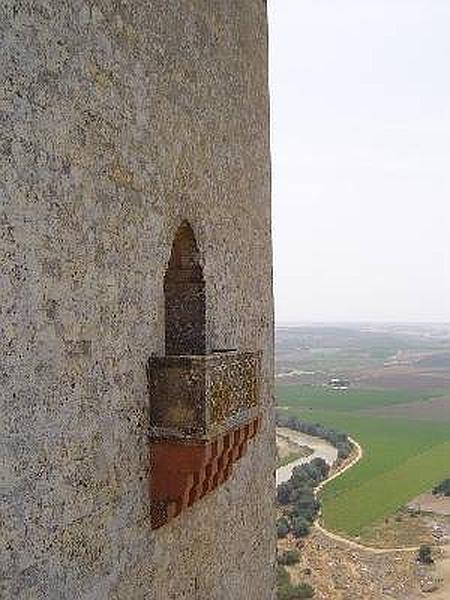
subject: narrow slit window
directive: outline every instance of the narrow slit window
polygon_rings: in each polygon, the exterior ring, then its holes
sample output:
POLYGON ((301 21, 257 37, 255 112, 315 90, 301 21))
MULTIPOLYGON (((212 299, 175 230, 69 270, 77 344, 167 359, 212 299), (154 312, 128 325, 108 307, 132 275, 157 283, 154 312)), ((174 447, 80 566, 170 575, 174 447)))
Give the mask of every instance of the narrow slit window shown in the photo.
POLYGON ((205 312, 205 283, 202 267, 200 263, 200 255, 193 231, 188 222, 183 222, 176 233, 167 270, 164 279, 165 313, 165 347, 166 355, 193 355, 206 353, 205 312))

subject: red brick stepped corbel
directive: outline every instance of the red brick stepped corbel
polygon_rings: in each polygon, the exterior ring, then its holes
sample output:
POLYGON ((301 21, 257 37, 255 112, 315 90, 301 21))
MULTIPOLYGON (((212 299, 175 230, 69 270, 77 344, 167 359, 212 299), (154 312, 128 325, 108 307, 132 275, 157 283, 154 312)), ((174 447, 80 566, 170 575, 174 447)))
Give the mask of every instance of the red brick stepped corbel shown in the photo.
POLYGON ((212 441, 156 439, 151 442, 151 496, 152 500, 151 513, 152 529, 158 529, 198 500, 215 489, 230 477, 233 464, 245 454, 248 443, 258 432, 261 420, 259 416, 246 423, 218 437, 212 441))

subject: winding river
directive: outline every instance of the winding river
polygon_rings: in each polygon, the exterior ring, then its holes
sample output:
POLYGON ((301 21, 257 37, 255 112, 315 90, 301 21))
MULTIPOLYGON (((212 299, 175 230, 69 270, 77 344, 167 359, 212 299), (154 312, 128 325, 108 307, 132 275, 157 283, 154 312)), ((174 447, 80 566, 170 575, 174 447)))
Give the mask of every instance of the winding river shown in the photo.
POLYGON ((287 482, 291 476, 293 469, 297 466, 308 463, 315 458, 319 457, 326 461, 330 467, 334 464, 337 458, 337 449, 328 442, 318 437, 309 435, 304 433, 281 427, 277 429, 277 435, 286 438, 300 446, 307 446, 314 452, 307 456, 299 458, 281 467, 276 470, 276 485, 287 482))

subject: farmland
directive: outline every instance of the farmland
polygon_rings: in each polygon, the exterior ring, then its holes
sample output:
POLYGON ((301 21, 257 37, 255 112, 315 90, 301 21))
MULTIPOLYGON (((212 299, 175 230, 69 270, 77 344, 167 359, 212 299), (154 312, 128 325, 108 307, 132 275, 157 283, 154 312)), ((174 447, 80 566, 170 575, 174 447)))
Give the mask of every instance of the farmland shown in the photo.
POLYGON ((414 497, 450 475, 450 383, 446 358, 450 344, 446 330, 431 337, 426 329, 417 332, 377 331, 371 350, 371 332, 346 330, 339 336, 339 328, 333 328, 331 338, 323 328, 318 328, 317 336, 309 326, 305 345, 305 331, 288 332, 288 343, 282 344, 278 354, 277 373, 290 375, 277 378, 277 404, 282 412, 299 416, 304 420, 317 422, 345 431, 360 442, 364 449, 364 457, 355 467, 326 487, 322 495, 323 517, 326 527, 348 535, 360 535, 366 529, 394 512, 414 497), (339 375, 349 380, 349 390, 336 390, 327 385, 329 378, 339 375), (317 346, 334 348, 332 353, 317 352, 317 346), (283 360, 288 353, 288 364, 283 360))

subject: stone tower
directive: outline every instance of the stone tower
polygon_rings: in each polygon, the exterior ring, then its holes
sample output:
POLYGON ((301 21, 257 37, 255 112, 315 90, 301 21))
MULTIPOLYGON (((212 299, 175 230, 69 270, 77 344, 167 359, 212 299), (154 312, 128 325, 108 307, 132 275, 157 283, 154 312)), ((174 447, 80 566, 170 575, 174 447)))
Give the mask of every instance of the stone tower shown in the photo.
POLYGON ((7 599, 272 600, 273 593, 274 526, 273 433, 270 406, 272 378, 272 314, 266 8, 264 0, 75 0, 68 2, 2 0, 0 8, 0 224, 0 340, 1 461, 0 466, 0 597, 7 599))

